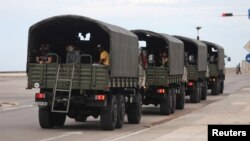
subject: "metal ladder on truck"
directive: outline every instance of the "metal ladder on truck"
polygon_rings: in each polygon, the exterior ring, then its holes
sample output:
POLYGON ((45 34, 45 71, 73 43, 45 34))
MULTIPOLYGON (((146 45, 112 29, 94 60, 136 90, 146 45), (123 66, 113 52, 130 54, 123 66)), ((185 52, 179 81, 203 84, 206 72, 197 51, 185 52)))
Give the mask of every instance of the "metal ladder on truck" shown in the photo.
MULTIPOLYGON (((71 74, 69 78, 65 79, 58 78, 60 77, 61 69, 61 64, 59 64, 57 71, 56 79, 55 84, 54 90, 53 93, 53 98, 52 103, 51 112, 64 113, 68 113, 69 109, 71 95, 73 79, 74 77, 75 68, 75 64, 71 64, 73 65, 71 70, 71 74), (58 88, 58 82, 64 82, 63 84, 67 85, 68 88, 62 89, 63 88, 58 88), (63 95, 68 95, 62 99, 60 96, 61 94, 61 97, 63 92, 63 95), (57 107, 59 104, 59 107, 63 107, 65 108, 61 109, 57 107), (56 97, 58 96, 59 98, 56 97)), ((70 68, 68 68, 68 75, 70 72, 70 68)), ((70 67, 70 66, 71 65, 67 66, 70 67)))

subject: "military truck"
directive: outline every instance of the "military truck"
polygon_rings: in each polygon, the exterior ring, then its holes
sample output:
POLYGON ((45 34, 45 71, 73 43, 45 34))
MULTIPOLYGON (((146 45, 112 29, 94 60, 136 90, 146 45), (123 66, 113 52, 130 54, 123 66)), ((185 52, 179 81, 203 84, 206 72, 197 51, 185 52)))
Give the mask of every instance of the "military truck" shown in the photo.
POLYGON ((63 126, 65 121, 66 116, 82 122, 86 121, 87 117, 92 116, 96 118, 100 116, 100 123, 103 130, 113 130, 116 128, 122 128, 124 120, 125 113, 127 113, 129 123, 139 124, 141 118, 142 98, 137 84, 138 82, 138 39, 136 35, 129 31, 120 27, 86 17, 74 15, 63 15, 49 18, 41 21, 31 26, 29 30, 27 65, 28 89, 36 88, 41 90, 35 96, 35 101, 39 108, 39 120, 41 128, 51 128, 55 126, 63 126), (35 62, 34 53, 38 52, 41 44, 50 44, 50 52, 45 57, 52 56, 53 60, 52 63, 39 64, 35 62), (65 47, 69 44, 74 44, 82 54, 79 57, 79 63, 66 64, 66 51, 65 47), (99 65, 100 54, 97 47, 100 43, 109 54, 110 58, 110 65, 99 65))
POLYGON ((186 95, 190 95, 190 102, 193 103, 199 103, 201 99, 202 100, 206 100, 207 96, 207 78, 206 74, 207 70, 207 47, 204 43, 197 40, 185 37, 179 36, 174 36, 184 42, 185 58, 185 71, 187 75, 186 86, 186 95))
POLYGON ((143 94, 143 104, 147 105, 149 104, 160 105, 160 113, 163 115, 168 115, 175 112, 175 108, 180 109, 184 109, 185 99, 185 95, 184 86, 182 82, 183 77, 184 57, 184 47, 182 42, 176 38, 169 35, 145 30, 131 30, 138 36, 139 40, 142 44, 140 48, 146 52, 147 60, 147 66, 145 70, 146 74, 146 85, 143 89, 142 96, 143 94), (160 57, 162 53, 166 53, 168 57, 167 62, 163 67, 161 64, 161 57, 160 57))
POLYGON ((214 43, 206 41, 201 41, 203 42, 207 45, 208 59, 209 76, 208 81, 208 89, 211 89, 211 94, 213 95, 217 95, 221 93, 223 93, 224 88, 225 72, 225 64, 224 57, 225 59, 224 51, 223 47, 214 43))

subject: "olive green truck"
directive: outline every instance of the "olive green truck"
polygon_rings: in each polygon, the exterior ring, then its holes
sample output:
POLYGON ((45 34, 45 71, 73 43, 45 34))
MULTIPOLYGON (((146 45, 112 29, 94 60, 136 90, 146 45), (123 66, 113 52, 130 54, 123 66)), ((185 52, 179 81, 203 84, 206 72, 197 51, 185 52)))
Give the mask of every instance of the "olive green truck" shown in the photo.
POLYGON ((187 78, 186 77, 185 83, 186 95, 190 95, 190 102, 193 103, 198 103, 202 100, 206 100, 207 96, 207 46, 203 42, 193 39, 185 37, 179 36, 174 36, 184 42, 185 58, 185 71, 187 78))
POLYGON ((224 61, 225 56, 224 52, 224 48, 217 44, 210 42, 206 41, 202 41, 207 45, 208 57, 208 66, 209 70, 208 85, 208 89, 211 89, 211 94, 213 95, 217 95, 221 93, 223 93, 224 89, 225 71, 225 59, 224 61))
POLYGON ((37 23, 30 27, 29 32, 27 63, 28 89, 36 88, 41 90, 36 94, 35 101, 39 108, 39 120, 41 128, 51 128, 55 126, 63 126, 65 121, 66 116, 82 122, 86 121, 87 117, 92 116, 97 119, 100 115, 100 123, 103 130, 113 130, 116 128, 122 128, 125 114, 127 113, 128 121, 130 123, 138 124, 140 122, 142 110, 142 99, 138 85, 138 39, 136 35, 129 31, 120 27, 92 19, 86 17, 71 15, 66 15, 62 16, 58 16, 46 19, 37 23), (46 43, 50 45, 50 52, 45 56, 52 56, 54 62, 45 64, 40 64, 35 62, 35 53, 39 51, 40 45, 46 43), (80 63, 66 64, 66 50, 65 48, 69 43, 77 47, 81 53, 79 57, 80 63), (97 44, 101 44, 105 50, 109 53, 110 59, 110 65, 101 65, 97 64, 100 55, 97 48, 97 44))
POLYGON ((175 109, 184 109, 185 101, 185 89, 183 84, 184 56, 184 47, 183 42, 172 36, 166 34, 160 33, 144 30, 132 30, 138 37, 140 42, 144 43, 140 47, 143 52, 146 52, 147 62, 148 65, 145 69, 146 85, 141 92, 143 97, 143 104, 147 105, 152 104, 156 106, 160 104, 160 113, 163 115, 168 115, 175 112, 175 109), (166 53, 167 59, 167 63, 162 66, 161 57, 163 53, 166 53))

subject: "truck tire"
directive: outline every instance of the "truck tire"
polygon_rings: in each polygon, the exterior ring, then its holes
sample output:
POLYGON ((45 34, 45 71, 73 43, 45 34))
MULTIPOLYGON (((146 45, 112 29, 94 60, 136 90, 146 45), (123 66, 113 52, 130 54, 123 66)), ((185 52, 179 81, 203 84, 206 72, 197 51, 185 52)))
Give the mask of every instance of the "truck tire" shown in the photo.
POLYGON ((214 95, 218 95, 220 91, 220 85, 221 85, 219 81, 220 80, 216 80, 213 84, 211 90, 211 94, 214 95))
POLYGON ((172 95, 171 96, 172 100, 171 113, 171 114, 175 113, 176 105, 176 95, 175 92, 174 94, 172 90, 172 95))
POLYGON ((117 94, 116 98, 117 96, 117 102, 118 112, 117 119, 116 128, 118 128, 118 129, 123 127, 125 115, 125 100, 123 95, 121 94, 117 94))
POLYGON ((201 93, 201 100, 206 100, 207 98, 207 89, 208 91, 207 81, 204 81, 201 93))
POLYGON ((160 113, 163 115, 170 115, 171 114, 172 100, 170 95, 171 91, 170 93, 166 93, 165 95, 165 99, 162 100, 160 104, 160 113))
POLYGON ((40 127, 43 128, 51 128, 53 127, 52 120, 52 116, 50 115, 52 115, 49 108, 40 108, 39 106, 39 119, 40 127))
POLYGON ((222 80, 220 86, 220 93, 222 94, 224 91, 224 80, 222 80))
POLYGON ((185 105, 185 88, 182 86, 181 85, 179 92, 176 96, 176 109, 182 109, 180 110, 184 109, 185 105))
POLYGON ((129 106, 129 108, 127 114, 128 122, 131 124, 139 124, 141 119, 142 113, 142 97, 140 93, 139 92, 136 96, 136 101, 135 103, 131 103, 129 106))
POLYGON ((100 115, 101 115, 100 118, 101 128, 104 130, 113 130, 115 129, 117 120, 118 112, 117 98, 115 96, 111 95, 112 96, 108 97, 108 107, 101 110, 100 115))
POLYGON ((200 95, 201 95, 199 82, 196 82, 194 86, 192 88, 190 95, 190 102, 193 103, 199 103, 200 101, 200 95))
POLYGON ((50 110, 50 108, 39 108, 39 121, 41 128, 52 128, 54 126, 63 126, 65 122, 66 116, 66 114, 58 113, 52 113, 50 110))

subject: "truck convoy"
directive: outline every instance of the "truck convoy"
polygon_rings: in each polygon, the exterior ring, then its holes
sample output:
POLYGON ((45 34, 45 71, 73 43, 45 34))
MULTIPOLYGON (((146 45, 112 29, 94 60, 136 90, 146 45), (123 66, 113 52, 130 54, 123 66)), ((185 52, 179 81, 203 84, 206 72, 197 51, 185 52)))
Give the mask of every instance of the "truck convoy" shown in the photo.
POLYGON ((27 74, 28 78, 27 89, 39 89, 39 92, 35 94, 35 101, 39 108, 38 115, 41 128, 50 128, 63 126, 65 122, 66 116, 74 119, 78 122, 85 122, 90 115, 96 118, 100 117, 100 125, 103 130, 112 130, 123 127, 125 116, 127 114, 128 123, 135 124, 139 124, 142 116, 142 105, 154 104, 156 106, 160 105, 160 113, 163 115, 168 115, 175 112, 175 109, 184 109, 185 103, 185 96, 190 94, 190 102, 196 103, 206 99, 208 88, 212 89, 212 94, 223 93, 225 75, 224 72, 224 52, 223 48, 216 44, 206 41, 202 42, 185 37, 177 36, 171 36, 167 34, 144 30, 134 30, 130 31, 120 27, 86 17, 74 15, 63 15, 45 19, 31 26, 29 30, 27 57, 27 74), (79 55, 70 63, 68 54, 70 50, 70 46, 75 48, 74 53, 79 55), (37 54, 43 54, 42 58, 46 60, 45 63, 38 61, 37 54), (105 63, 101 63, 104 55, 107 60, 105 63), (138 44, 144 41, 144 46, 138 44))

